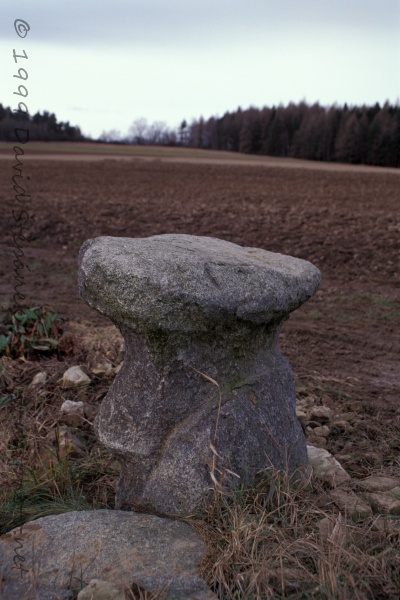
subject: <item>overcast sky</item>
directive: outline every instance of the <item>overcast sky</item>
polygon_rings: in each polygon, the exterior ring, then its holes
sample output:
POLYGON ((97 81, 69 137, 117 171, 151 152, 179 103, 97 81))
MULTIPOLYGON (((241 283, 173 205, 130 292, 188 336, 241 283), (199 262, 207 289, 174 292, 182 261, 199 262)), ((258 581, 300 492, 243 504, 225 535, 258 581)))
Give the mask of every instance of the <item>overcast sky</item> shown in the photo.
POLYGON ((102 0, 1 0, 0 17, 0 102, 15 108, 19 98, 13 93, 21 82, 12 76, 20 66, 30 75, 26 84, 29 93, 26 103, 31 113, 48 110, 55 113, 58 119, 79 125, 86 135, 99 136, 103 130, 119 129, 124 135, 135 118, 146 117, 149 121, 162 120, 175 127, 184 119, 222 115, 228 110, 305 100, 329 105, 334 103, 369 104, 400 101, 400 0, 115 0, 106 2, 102 0), (24 39, 18 37, 14 28, 15 19, 24 19, 31 28, 24 39), (28 58, 14 63, 13 50, 26 51, 28 58))

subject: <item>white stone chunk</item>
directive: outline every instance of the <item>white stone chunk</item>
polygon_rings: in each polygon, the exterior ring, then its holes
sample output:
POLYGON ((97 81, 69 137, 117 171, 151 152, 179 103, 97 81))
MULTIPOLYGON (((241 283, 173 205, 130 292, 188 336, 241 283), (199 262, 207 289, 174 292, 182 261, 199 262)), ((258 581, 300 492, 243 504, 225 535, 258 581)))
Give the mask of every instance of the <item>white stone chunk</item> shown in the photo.
POLYGON ((78 387, 83 385, 87 385, 92 381, 81 368, 80 366, 73 366, 68 369, 63 375, 62 382, 62 387, 66 389, 71 388, 78 387))
POLYGON ((313 473, 316 478, 326 482, 333 487, 340 485, 350 480, 350 476, 343 468, 340 464, 327 450, 309 445, 307 445, 307 451, 309 462, 313 469, 313 473))

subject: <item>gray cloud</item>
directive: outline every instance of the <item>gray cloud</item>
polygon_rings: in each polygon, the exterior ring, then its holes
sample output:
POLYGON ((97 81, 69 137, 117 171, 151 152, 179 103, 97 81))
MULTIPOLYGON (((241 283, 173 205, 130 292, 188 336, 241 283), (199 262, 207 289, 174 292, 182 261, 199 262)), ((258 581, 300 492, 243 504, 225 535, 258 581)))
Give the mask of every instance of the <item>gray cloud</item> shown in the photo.
POLYGON ((20 0, 17 4, 6 1, 6 7, 2 9, 2 15, 0 31, 3 38, 16 37, 12 24, 17 17, 27 20, 31 26, 30 39, 53 44, 95 45, 130 45, 175 47, 191 44, 200 46, 211 43, 226 42, 234 43, 236 39, 248 38, 261 35, 278 35, 280 31, 329 29, 339 33, 345 30, 388 33, 399 32, 400 22, 400 2, 396 0, 307 0, 286 0, 282 2, 271 0, 170 0, 117 0, 112 2, 95 0, 67 0, 51 3, 47 0, 20 0))

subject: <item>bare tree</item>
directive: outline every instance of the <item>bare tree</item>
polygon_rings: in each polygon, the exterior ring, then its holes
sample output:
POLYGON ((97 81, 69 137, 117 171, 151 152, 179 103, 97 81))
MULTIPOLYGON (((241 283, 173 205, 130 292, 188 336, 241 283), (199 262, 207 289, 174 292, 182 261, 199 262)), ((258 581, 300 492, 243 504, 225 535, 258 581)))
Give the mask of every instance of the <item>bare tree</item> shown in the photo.
POLYGON ((106 131, 104 130, 99 137, 99 140, 107 143, 118 142, 122 141, 121 131, 114 129, 110 129, 112 130, 106 131))
POLYGON ((134 121, 129 129, 129 140, 134 143, 139 144, 145 144, 149 128, 148 120, 142 116, 134 121))
POLYGON ((148 127, 147 132, 148 139, 149 143, 157 145, 165 143, 165 138, 167 130, 167 126, 165 122, 161 121, 155 121, 148 127))

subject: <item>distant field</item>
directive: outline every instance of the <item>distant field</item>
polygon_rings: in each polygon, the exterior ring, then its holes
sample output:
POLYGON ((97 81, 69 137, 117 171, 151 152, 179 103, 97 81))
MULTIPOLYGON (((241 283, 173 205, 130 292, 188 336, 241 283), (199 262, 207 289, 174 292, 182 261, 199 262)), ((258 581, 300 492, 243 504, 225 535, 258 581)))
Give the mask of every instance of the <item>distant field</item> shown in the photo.
MULTIPOLYGON (((197 158, 214 158, 218 157, 227 158, 232 158, 233 154, 228 152, 222 152, 176 147, 142 146, 138 145, 103 144, 79 142, 75 143, 63 142, 30 142, 24 146, 27 152, 46 154, 82 154, 113 155, 134 157, 138 156, 151 157, 161 157, 169 158, 174 157, 197 158)), ((13 147, 14 143, 0 142, 0 152, 8 151, 13 147)))
MULTIPOLYGON (((160 160, 164 162, 180 162, 196 164, 208 164, 277 167, 360 172, 390 172, 400 174, 400 169, 321 162, 279 157, 251 155, 239 153, 178 147, 167 147, 111 144, 56 142, 30 142, 23 147, 25 152, 24 160, 78 160, 82 161, 115 160, 160 160)), ((17 145, 12 142, 0 142, 0 160, 13 160, 13 146, 17 145)))

